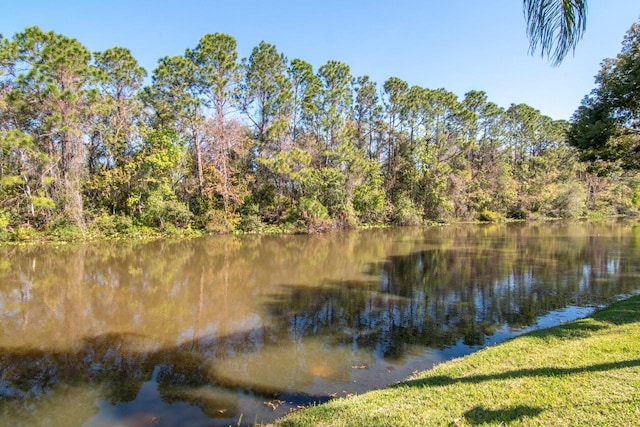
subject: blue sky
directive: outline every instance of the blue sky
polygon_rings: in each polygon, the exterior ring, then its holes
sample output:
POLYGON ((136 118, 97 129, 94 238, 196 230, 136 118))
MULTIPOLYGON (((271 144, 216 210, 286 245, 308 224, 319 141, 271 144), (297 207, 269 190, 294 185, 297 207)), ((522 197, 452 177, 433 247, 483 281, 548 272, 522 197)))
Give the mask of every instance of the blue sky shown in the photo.
POLYGON ((131 0, 4 0, 0 17, 0 33, 8 38, 32 24, 76 38, 94 52, 115 46, 127 47, 150 75, 161 56, 182 54, 186 48, 193 48, 205 33, 224 32, 237 39, 239 57, 248 57, 252 48, 262 40, 273 44, 290 59, 301 58, 311 63, 316 69, 328 60, 339 60, 349 65, 354 75, 368 75, 381 86, 388 77, 395 76, 415 85, 431 88, 443 87, 461 96, 471 89, 484 90, 492 101, 504 107, 514 103, 526 103, 555 119, 569 119, 583 97, 594 88, 593 76, 598 72, 602 59, 618 55, 624 34, 640 16, 640 5, 637 0, 590 0, 586 34, 573 55, 555 68, 538 56, 529 55, 521 0, 325 0, 321 1, 289 0, 205 0, 157 1, 131 0))

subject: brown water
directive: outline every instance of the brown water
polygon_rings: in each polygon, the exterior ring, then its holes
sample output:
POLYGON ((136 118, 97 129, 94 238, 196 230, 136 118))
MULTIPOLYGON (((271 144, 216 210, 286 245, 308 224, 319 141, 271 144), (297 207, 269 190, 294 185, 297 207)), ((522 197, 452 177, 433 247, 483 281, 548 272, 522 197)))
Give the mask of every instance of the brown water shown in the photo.
POLYGON ((0 425, 96 426, 239 425, 272 420, 299 406, 386 386, 442 361, 468 353, 536 327, 548 326, 589 314, 595 307, 640 290, 640 227, 631 222, 601 223, 555 223, 370 230, 314 236, 225 236, 176 241, 134 242, 101 242, 79 245, 57 245, 0 248, 0 425))

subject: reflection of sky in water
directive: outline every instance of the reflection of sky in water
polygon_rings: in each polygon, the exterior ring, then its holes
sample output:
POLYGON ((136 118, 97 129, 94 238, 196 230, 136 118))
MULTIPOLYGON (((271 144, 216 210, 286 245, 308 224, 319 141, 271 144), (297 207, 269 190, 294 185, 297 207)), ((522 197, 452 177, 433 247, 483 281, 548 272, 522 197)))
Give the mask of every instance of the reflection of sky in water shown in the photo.
POLYGON ((532 331, 546 328, 558 325, 589 316, 595 311, 595 307, 583 307, 572 306, 550 312, 537 318, 537 323, 531 326, 520 328, 512 328, 508 325, 503 326, 490 336, 487 345, 493 345, 522 334, 532 331))

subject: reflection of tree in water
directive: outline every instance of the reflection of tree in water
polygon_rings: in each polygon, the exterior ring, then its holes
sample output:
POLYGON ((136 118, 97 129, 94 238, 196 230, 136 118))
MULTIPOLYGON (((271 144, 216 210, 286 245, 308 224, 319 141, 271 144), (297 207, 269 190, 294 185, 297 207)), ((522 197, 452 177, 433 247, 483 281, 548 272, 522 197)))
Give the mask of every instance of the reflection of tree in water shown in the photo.
MULTIPOLYGON (((228 377, 218 377, 214 368, 215 361, 229 357, 235 351, 256 351, 248 343, 254 330, 239 335, 186 343, 172 348, 154 349, 155 345, 142 335, 127 335, 109 334, 84 340, 83 345, 73 351, 16 350, 0 349, 0 413, 8 419, 19 419, 20 414, 32 411, 34 402, 45 399, 61 386, 82 386, 101 390, 100 398, 109 401, 112 405, 134 401, 138 396, 142 386, 152 378, 157 382, 158 393, 165 403, 187 402, 200 408, 208 418, 237 418, 240 413, 238 390, 246 389, 267 401, 286 391, 267 387, 260 388, 248 383, 230 381, 228 377)), ((320 400, 307 395, 309 401, 320 400)))
POLYGON ((408 345, 422 345, 430 348, 443 349, 460 341, 469 346, 480 346, 501 327, 521 328, 535 324, 539 316, 571 305, 582 304, 594 305, 609 302, 614 295, 632 292, 637 285, 624 277, 638 277, 639 266, 625 257, 621 262, 618 239, 612 252, 609 240, 569 236, 562 239, 550 239, 550 231, 534 228, 532 233, 487 235, 460 228, 448 234, 448 244, 399 256, 390 256, 385 262, 370 266, 372 281, 331 282, 319 287, 289 286, 289 291, 273 300, 270 307, 272 315, 286 325, 293 337, 329 335, 335 344, 372 349, 379 357, 400 358, 406 353, 408 345))
MULTIPOLYGON (((77 386, 85 390, 99 390, 98 394, 93 393, 94 399, 107 400, 112 406, 138 400, 142 389, 150 380, 154 382, 159 398, 166 404, 185 402, 200 409, 204 416, 214 419, 219 418, 224 425, 235 424, 242 413, 240 402, 242 393, 267 403, 286 395, 288 408, 331 400, 329 395, 311 395, 274 384, 253 381, 247 377, 231 375, 218 367, 219 363, 249 354, 257 354, 266 347, 276 347, 281 344, 276 337, 279 332, 262 329, 250 330, 223 337, 203 337, 173 347, 157 348, 156 342, 141 334, 108 334, 85 339, 75 350, 63 351, 12 349, 0 348, 0 418, 12 423, 34 412, 38 405, 47 406, 46 399, 58 393, 65 393, 66 388, 77 386)), ((149 396, 143 396, 140 409, 146 412, 149 396)), ((254 419, 247 419, 243 425, 253 425, 254 419)), ((257 369, 271 369, 268 365, 257 369)), ((57 411, 68 411, 65 406, 57 411)), ((88 406, 95 408, 92 400, 88 406)))
POLYGON ((333 283, 317 288, 291 286, 289 295, 272 301, 271 314, 286 324, 292 338, 300 339, 312 335, 322 335, 330 338, 333 345, 348 346, 355 348, 369 348, 379 357, 394 359, 403 357, 407 351, 407 346, 416 345, 440 349, 453 345, 463 336, 468 345, 480 344, 493 325, 475 321, 474 304, 444 304, 437 298, 431 300, 427 293, 418 291, 410 298, 374 290, 364 283, 333 283))
MULTIPOLYGON (((72 245, 45 250, 37 247, 6 248, 6 264, 0 265, 0 416, 8 421, 34 410, 34 404, 45 408, 45 401, 63 387, 78 385, 87 390, 102 390, 95 397, 117 404, 134 401, 153 373, 159 395, 165 403, 184 402, 200 407, 207 416, 227 419, 239 416, 239 391, 246 390, 258 399, 270 400, 282 393, 296 391, 266 384, 254 384, 244 378, 222 375, 215 362, 254 353, 274 344, 280 334, 264 327, 254 313, 261 301, 247 297, 262 285, 251 276, 261 277, 251 269, 257 251, 251 251, 245 256, 241 242, 231 237, 197 242, 160 242, 126 244, 72 245), (244 300, 251 302, 242 306, 236 303, 244 300), (160 258, 171 262, 158 262, 160 258)), ((309 402, 323 400, 325 396, 291 396, 290 401, 309 402)), ((295 247, 284 255, 296 253, 295 247)))

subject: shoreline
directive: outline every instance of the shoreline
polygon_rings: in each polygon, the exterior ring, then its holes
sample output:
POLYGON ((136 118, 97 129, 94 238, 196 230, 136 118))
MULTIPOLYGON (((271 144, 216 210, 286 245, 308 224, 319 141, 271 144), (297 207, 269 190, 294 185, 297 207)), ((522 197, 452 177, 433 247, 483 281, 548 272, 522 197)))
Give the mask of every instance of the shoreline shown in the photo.
POLYGON ((371 224, 365 224, 347 228, 334 228, 329 230, 308 232, 291 228, 281 227, 265 228, 265 230, 245 232, 240 231, 221 233, 209 232, 203 229, 189 228, 182 229, 174 228, 166 231, 145 227, 139 227, 127 232, 115 233, 106 233, 90 228, 85 230, 75 229, 66 229, 57 232, 39 231, 30 228, 28 233, 23 234, 19 231, 8 232, 0 230, 0 246, 25 245, 46 243, 47 244, 59 244, 80 243, 100 241, 114 241, 125 240, 150 241, 167 238, 187 239, 206 236, 247 236, 254 235, 258 236, 271 235, 315 235, 357 230, 380 229, 399 227, 439 227, 457 225, 495 225, 521 223, 572 222, 599 222, 626 220, 639 222, 640 217, 619 215, 619 216, 571 218, 539 218, 527 220, 508 220, 496 222, 484 221, 455 221, 443 223, 437 222, 428 222, 412 225, 395 225, 391 223, 371 224))
POLYGON ((461 427, 471 425, 502 425, 509 422, 518 425, 623 425, 640 413, 640 342, 636 339, 640 331, 640 295, 634 295, 598 310, 586 317, 549 328, 535 330, 455 360, 445 362, 393 386, 303 409, 275 421, 273 425, 293 426, 406 425, 444 425, 461 427), (599 409, 595 415, 593 405, 599 409), (622 385, 619 378, 626 378, 622 385))

